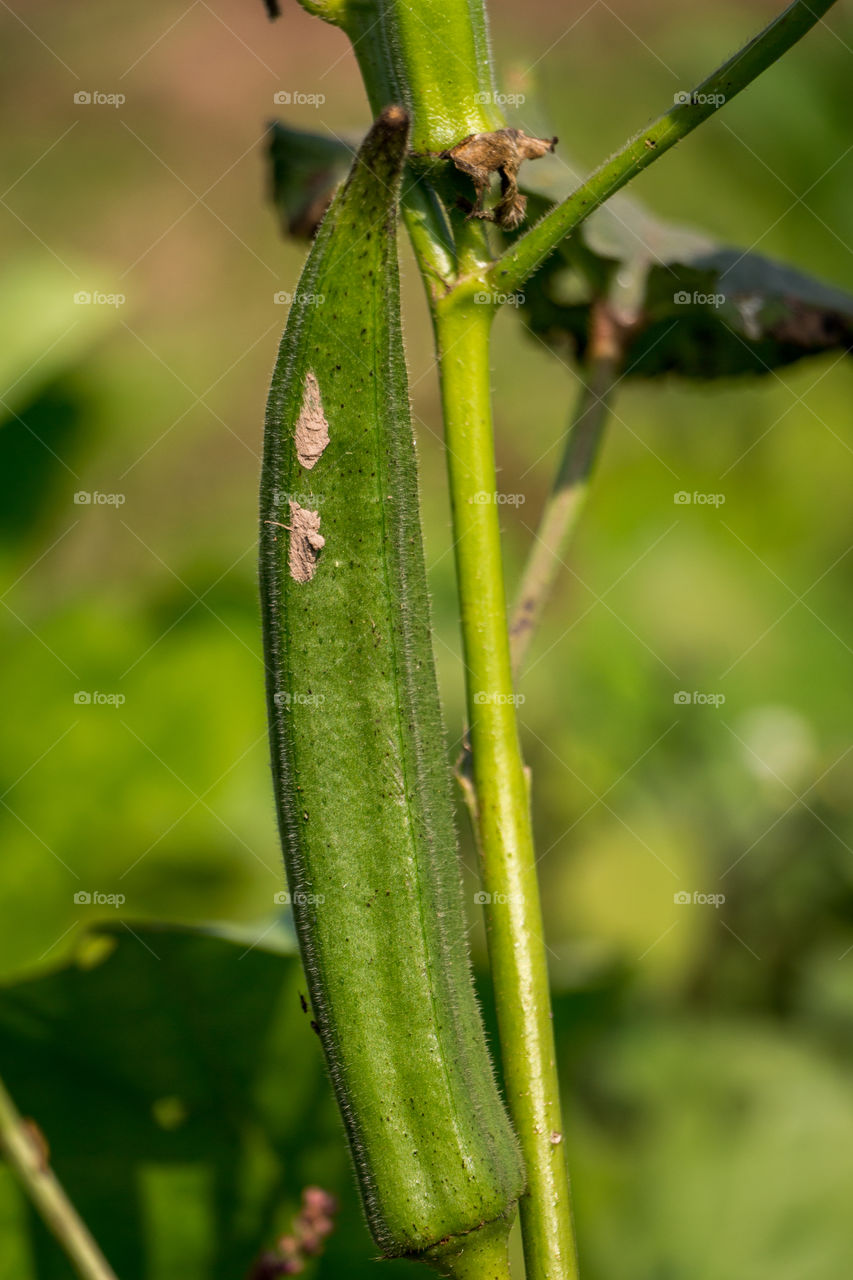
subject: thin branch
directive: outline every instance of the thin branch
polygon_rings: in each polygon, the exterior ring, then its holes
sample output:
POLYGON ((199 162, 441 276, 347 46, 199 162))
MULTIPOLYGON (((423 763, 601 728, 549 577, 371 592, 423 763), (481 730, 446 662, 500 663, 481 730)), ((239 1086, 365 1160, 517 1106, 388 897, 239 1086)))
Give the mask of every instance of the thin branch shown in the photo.
POLYGON ((114 1273, 50 1167, 43 1143, 34 1127, 20 1116, 4 1085, 0 1080, 0 1148, 17 1175, 48 1228, 64 1251, 82 1280, 117 1280, 114 1273))
POLYGON ((794 0, 793 4, 731 58, 698 85, 694 92, 676 94, 676 104, 644 131, 635 136, 566 199, 512 245, 494 265, 490 274, 491 288, 508 295, 519 288, 564 238, 595 210, 649 165, 722 107, 794 46, 829 10, 836 0, 794 0))
POLYGON ((553 593, 568 543, 576 528, 587 494, 590 480, 608 417, 612 393, 623 362, 625 330, 616 321, 606 303, 601 301, 592 308, 589 345, 582 375, 585 379, 567 436, 563 455, 537 529, 522 577, 510 626, 510 640, 514 675, 517 680, 546 603, 553 593))

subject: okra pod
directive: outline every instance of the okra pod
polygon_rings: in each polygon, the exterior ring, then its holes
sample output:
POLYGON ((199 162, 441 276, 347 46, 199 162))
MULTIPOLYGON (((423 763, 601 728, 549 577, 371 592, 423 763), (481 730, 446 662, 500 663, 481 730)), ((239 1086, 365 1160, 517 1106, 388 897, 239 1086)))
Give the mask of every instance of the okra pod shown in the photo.
POLYGON ((505 1236, 523 1181, 517 1144, 497 1088, 472 983, 444 733, 435 675, 419 511, 415 452, 400 322, 396 236, 399 187, 407 150, 408 119, 401 107, 389 107, 378 117, 322 224, 299 282, 275 368, 267 409, 261 507, 261 593, 274 785, 287 875, 313 1013, 351 1147, 371 1230, 385 1256, 418 1255, 447 1267, 468 1235, 472 1245, 505 1236))

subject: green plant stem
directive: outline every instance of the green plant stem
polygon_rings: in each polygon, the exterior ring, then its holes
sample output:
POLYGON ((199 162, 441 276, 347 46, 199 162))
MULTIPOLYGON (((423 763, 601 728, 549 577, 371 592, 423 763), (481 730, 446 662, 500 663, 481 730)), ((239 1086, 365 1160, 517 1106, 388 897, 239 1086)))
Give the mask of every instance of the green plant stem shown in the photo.
POLYGON ((405 175, 401 201, 401 211, 417 260, 429 302, 446 292, 448 283, 456 275, 456 249, 448 223, 433 190, 426 182, 419 181, 408 170, 405 175))
POLYGON ((497 1222, 490 1226, 435 1248, 426 1258, 442 1275, 451 1277, 455 1280, 511 1280, 507 1251, 507 1236, 504 1222, 497 1222))
POLYGON ((374 116, 393 101, 406 107, 412 118, 411 150, 419 154, 451 147, 468 134, 499 129, 505 122, 494 89, 484 0, 392 0, 335 0, 330 4, 321 3, 313 9, 342 27, 352 43, 374 116))
POLYGON ((467 688, 473 779, 484 889, 490 897, 486 915, 508 1105, 522 1149, 529 1184, 520 1204, 528 1280, 576 1280, 578 1273, 563 1136, 541 912, 526 781, 519 743, 510 657, 499 528, 490 398, 489 341, 494 308, 475 304, 472 294, 483 285, 471 282, 435 304, 434 317, 441 380, 467 688))
POLYGON ((539 523, 521 580, 510 626, 510 638, 513 674, 518 679, 531 641, 539 624, 543 610, 555 587, 567 545, 575 530, 584 505, 610 409, 612 394, 622 366, 623 355, 617 326, 611 322, 604 303, 593 311, 592 330, 586 362, 582 369, 583 384, 566 438, 564 451, 539 523))
POLYGON ((45 1155, 32 1131, 21 1117, 5 1087, 0 1080, 0 1148, 19 1178, 45 1223, 63 1249, 82 1280, 116 1280, 115 1275, 48 1164, 45 1155))
POLYGON ((738 52, 697 86, 687 102, 675 105, 651 125, 628 142, 573 193, 512 245, 492 268, 488 287, 508 294, 519 288, 559 243, 599 206, 747 86, 802 38, 834 4, 836 0, 795 0, 790 6, 738 52))

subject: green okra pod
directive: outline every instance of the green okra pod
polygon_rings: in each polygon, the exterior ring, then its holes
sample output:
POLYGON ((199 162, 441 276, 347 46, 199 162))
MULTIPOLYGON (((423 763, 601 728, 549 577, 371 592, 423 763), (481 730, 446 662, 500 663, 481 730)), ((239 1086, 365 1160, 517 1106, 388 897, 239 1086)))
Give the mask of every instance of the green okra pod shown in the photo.
POLYGON ((396 232, 398 196, 410 128, 403 108, 389 107, 379 116, 319 231, 300 281, 275 367, 267 411, 261 506, 261 591, 274 783, 287 873, 314 1016, 346 1127, 373 1236, 386 1255, 421 1255, 455 1269, 462 1239, 470 1236, 470 1251, 500 1249, 523 1181, 517 1145, 496 1087, 472 983, 442 720, 435 677, 418 503, 416 463, 400 323, 396 232))

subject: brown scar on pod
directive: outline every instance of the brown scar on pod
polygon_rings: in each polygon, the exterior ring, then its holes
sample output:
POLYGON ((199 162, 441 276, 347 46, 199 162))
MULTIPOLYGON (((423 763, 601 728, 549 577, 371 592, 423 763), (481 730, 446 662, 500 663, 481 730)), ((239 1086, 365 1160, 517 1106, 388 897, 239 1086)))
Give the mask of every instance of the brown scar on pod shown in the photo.
POLYGON ((289 503, 291 524, 268 520, 265 523, 286 529, 290 534, 288 550, 288 569, 293 580, 299 582, 309 582, 314 575, 319 554, 325 545, 325 539, 319 531, 320 525, 320 516, 318 512, 301 507, 299 503, 291 499, 289 503))
POLYGON ((311 470, 320 458, 329 443, 329 425, 324 413, 319 386, 316 376, 312 370, 308 370, 305 376, 301 409, 295 431, 295 444, 298 460, 305 469, 311 470))
POLYGON ((319 553, 325 545, 325 539, 319 531, 320 525, 320 517, 318 512, 303 508, 296 502, 291 499, 289 503, 291 516, 290 535, 288 554, 288 566, 291 577, 298 582, 308 582, 313 578, 319 553))
POLYGON ((537 159, 554 150, 559 138, 543 139, 532 137, 515 128, 506 128, 494 132, 469 135, 449 150, 439 153, 440 158, 451 160, 457 169, 469 176, 474 183, 476 199, 467 216, 492 221, 507 229, 514 229, 524 220, 527 198, 518 191, 517 177, 520 166, 526 160, 537 159), (485 208, 484 203, 491 177, 496 172, 500 175, 501 197, 493 209, 485 208))
MULTIPOLYGON (((313 578, 319 553, 325 545, 325 539, 320 532, 320 516, 318 512, 303 507, 296 501, 289 499, 290 524, 286 525, 276 521, 266 521, 289 531, 288 564, 290 575, 296 582, 308 582, 313 578)), ((305 376, 300 414, 295 427, 294 440, 298 461, 305 470, 311 470, 319 460, 330 441, 328 422, 324 414, 318 381, 313 371, 309 369, 305 376)))

